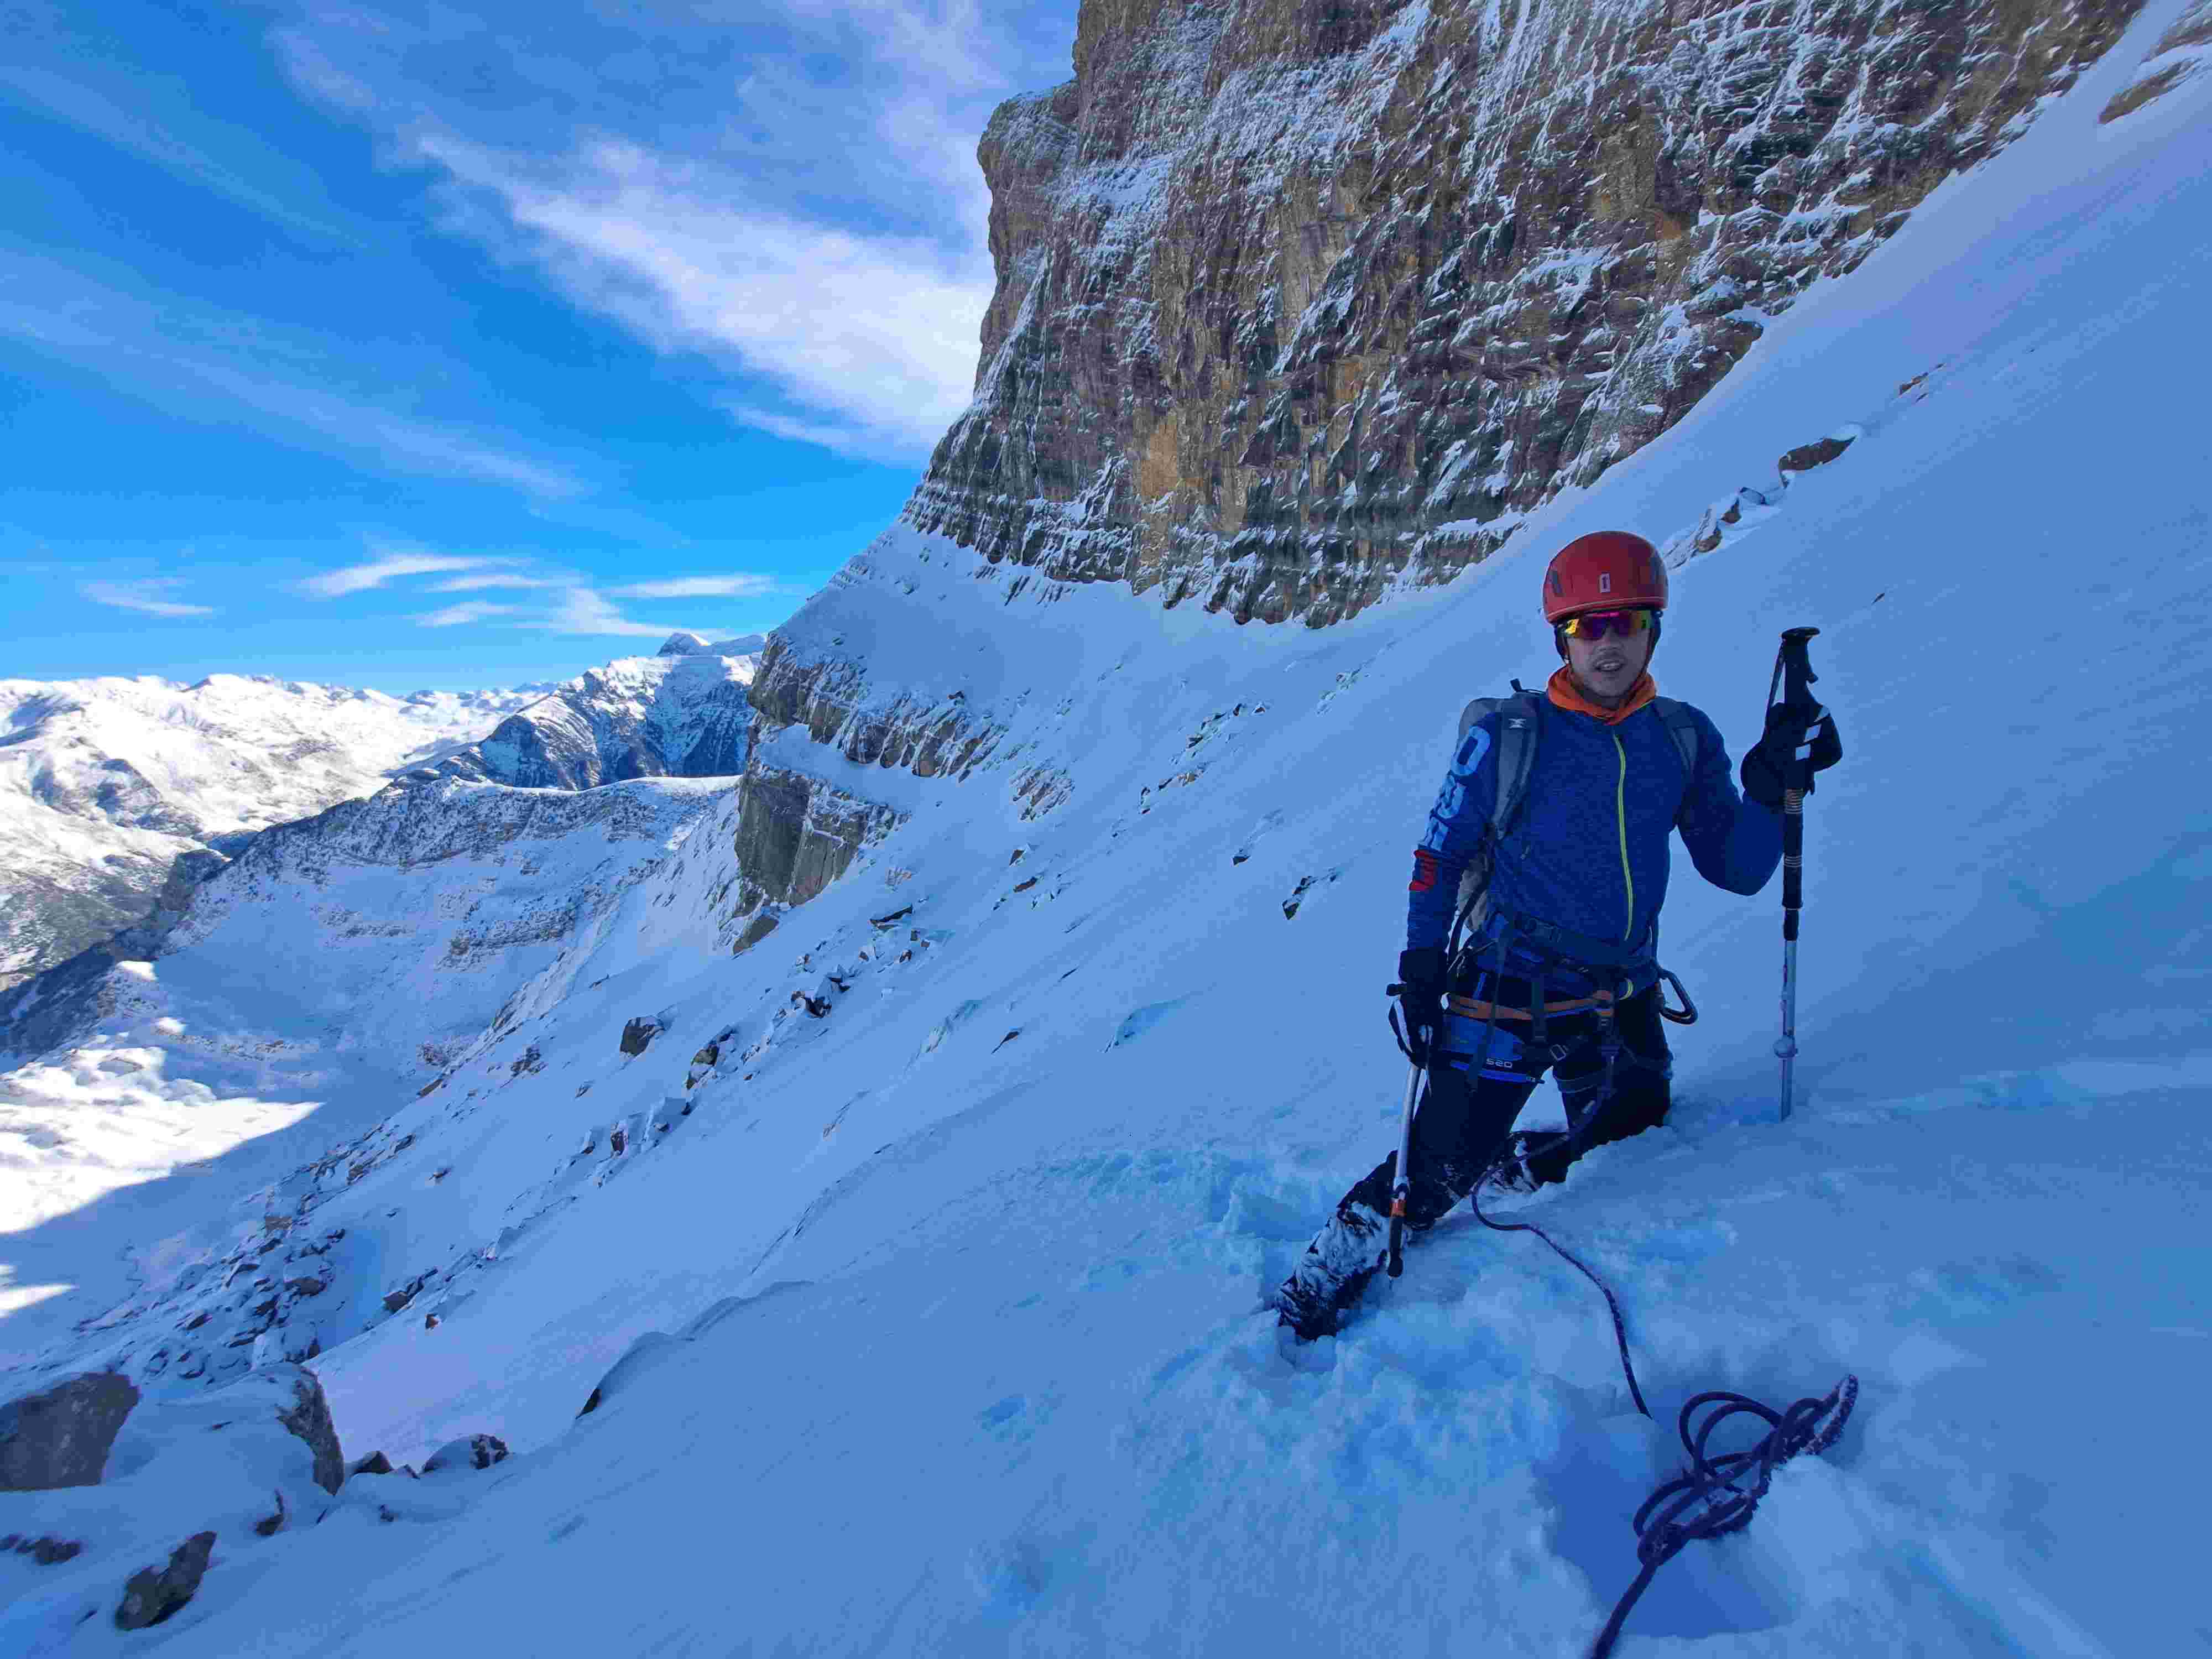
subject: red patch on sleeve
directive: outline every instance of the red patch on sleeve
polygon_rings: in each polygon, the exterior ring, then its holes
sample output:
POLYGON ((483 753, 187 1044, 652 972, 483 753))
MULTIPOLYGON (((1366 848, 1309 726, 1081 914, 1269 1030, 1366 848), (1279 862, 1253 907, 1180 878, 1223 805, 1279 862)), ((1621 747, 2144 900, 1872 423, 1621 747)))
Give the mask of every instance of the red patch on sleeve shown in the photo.
POLYGON ((1417 849, 1414 853, 1414 869, 1408 890, 1413 892, 1427 892, 1434 887, 1438 872, 1437 859, 1434 854, 1425 849, 1417 849))

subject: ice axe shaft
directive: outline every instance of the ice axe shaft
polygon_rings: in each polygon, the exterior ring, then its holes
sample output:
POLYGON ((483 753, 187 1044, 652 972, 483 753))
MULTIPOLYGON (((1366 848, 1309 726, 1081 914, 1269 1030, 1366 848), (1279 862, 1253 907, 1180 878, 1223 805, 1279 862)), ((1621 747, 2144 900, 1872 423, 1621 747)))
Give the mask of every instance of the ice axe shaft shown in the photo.
MULTIPOLYGON (((1783 798, 1784 954, 1781 1015, 1782 1030, 1773 1049, 1780 1065, 1779 1117, 1785 1121, 1790 1116, 1793 1103, 1794 1061, 1798 1050, 1796 1036, 1797 943, 1802 901, 1803 803, 1812 777, 1810 762, 1802 750, 1791 757, 1785 776, 1783 798)), ((1784 631, 1769 694, 1769 708, 1774 706, 1778 688, 1785 703, 1800 704, 1811 701, 1810 685, 1818 678, 1809 662, 1808 641, 1819 633, 1818 628, 1799 627, 1784 631)))
POLYGON ((1388 1276, 1395 1279, 1402 1273, 1402 1246, 1408 1194, 1411 1141, 1423 1066, 1417 1062, 1410 1065, 1402 1118, 1401 1136, 1393 1187, 1389 1230, 1386 1267, 1388 1276))

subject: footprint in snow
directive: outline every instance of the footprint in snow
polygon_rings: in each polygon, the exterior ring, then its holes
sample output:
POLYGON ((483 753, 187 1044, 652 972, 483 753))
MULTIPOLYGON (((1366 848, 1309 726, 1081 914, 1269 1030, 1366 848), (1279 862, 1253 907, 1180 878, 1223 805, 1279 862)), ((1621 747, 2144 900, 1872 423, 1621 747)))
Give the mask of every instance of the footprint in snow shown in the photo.
POLYGON ((1166 1001, 1144 1006, 1128 1014, 1121 1024, 1109 1046, 1109 1050, 1136 1040, 1179 1010, 1188 999, 1173 999, 1166 1001))

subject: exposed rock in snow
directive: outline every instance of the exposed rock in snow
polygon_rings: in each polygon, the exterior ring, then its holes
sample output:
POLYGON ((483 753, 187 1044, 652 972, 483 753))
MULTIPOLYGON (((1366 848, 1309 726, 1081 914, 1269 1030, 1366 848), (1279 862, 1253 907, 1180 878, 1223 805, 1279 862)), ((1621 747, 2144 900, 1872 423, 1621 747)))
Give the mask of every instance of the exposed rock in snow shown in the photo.
POLYGON ((147 1401, 132 1412, 114 1437, 104 1480, 53 1491, 0 1494, 0 1528, 65 1533, 80 1548, 51 1555, 30 1595, 0 1597, 0 1650, 37 1653, 70 1638, 86 1618, 106 1612, 118 1629, 132 1632, 164 1622, 193 1599, 210 1570, 301 1523, 311 1524, 329 1510, 345 1468, 319 1379, 301 1367, 279 1364, 225 1389, 181 1401, 147 1401))
POLYGON ((860 849, 883 838, 899 822, 900 813, 886 805, 858 799, 820 779, 799 771, 757 764, 749 770, 741 788, 736 849, 742 875, 736 914, 750 916, 763 904, 804 904, 846 872, 860 849))
POLYGON ((2153 43, 2127 87, 2113 96, 2103 111, 2100 121, 2108 124, 2142 109, 2176 89, 2185 81, 2212 68, 2212 0, 2197 0, 2153 43))
POLYGON ((112 1373, 92 1373, 76 1376, 0 1407, 0 1491, 28 1491, 99 1484, 117 1433, 139 1399, 139 1390, 125 1377, 112 1373))
POLYGON ((422 1468, 424 1474, 486 1469, 506 1459, 509 1455, 507 1445, 495 1436, 480 1433, 453 1439, 434 1450, 422 1468))
POLYGON ((173 1552, 165 1565, 143 1569, 131 1577, 113 1616, 115 1627, 125 1632, 144 1629, 163 1622, 192 1599, 207 1571, 217 1533, 208 1530, 193 1534, 173 1552))

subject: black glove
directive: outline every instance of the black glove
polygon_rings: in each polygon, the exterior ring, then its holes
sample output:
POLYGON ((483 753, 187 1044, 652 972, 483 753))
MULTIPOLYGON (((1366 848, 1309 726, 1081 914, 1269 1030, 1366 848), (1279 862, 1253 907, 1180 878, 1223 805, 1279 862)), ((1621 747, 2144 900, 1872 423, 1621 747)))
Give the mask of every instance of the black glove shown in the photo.
POLYGON ((1784 702, 1768 707, 1763 738, 1745 754, 1739 771, 1746 797, 1771 810, 1780 810, 1785 788, 1797 786, 1808 794, 1814 791, 1814 774, 1836 764, 1843 753, 1832 714, 1819 703, 1784 702))
POLYGON ((1390 988, 1398 998, 1405 1044, 1410 1059, 1417 1065, 1425 1066, 1442 1022, 1445 983, 1445 963, 1443 951, 1436 947, 1418 947, 1401 952, 1397 983, 1390 988))

